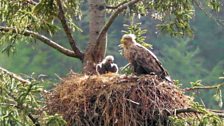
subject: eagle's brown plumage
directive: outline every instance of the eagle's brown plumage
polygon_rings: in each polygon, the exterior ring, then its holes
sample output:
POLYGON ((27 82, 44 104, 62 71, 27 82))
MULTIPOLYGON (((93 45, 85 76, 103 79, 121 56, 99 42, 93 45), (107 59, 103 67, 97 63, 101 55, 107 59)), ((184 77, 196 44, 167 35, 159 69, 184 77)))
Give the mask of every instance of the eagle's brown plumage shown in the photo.
POLYGON ((172 81, 167 71, 166 70, 162 65, 158 59, 154 54, 154 53, 149 50, 135 41, 135 35, 131 34, 126 34, 122 36, 121 42, 123 49, 123 54, 124 56, 133 67, 134 68, 134 72, 138 75, 143 74, 155 74, 161 77, 162 78, 167 80, 171 82, 172 81))

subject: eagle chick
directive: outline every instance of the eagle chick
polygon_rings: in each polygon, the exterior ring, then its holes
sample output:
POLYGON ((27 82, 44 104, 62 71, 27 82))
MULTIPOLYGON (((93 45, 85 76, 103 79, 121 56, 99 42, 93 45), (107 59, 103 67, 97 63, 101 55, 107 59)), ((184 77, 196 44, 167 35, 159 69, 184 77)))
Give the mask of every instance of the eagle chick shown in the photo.
POLYGON ((103 60, 103 61, 96 65, 96 70, 97 74, 102 74, 111 73, 109 72, 114 73, 118 73, 118 68, 117 64, 113 63, 114 61, 114 57, 111 55, 106 56, 103 60))

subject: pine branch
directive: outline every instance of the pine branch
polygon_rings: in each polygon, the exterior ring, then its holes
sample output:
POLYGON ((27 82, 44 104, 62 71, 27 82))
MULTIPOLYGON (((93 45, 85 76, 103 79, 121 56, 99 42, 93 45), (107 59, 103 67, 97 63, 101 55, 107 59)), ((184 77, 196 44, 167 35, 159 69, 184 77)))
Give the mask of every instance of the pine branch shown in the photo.
MULTIPOLYGON (((22 78, 14 73, 11 72, 1 67, 0 66, 0 71, 1 71, 6 74, 12 78, 13 78, 22 83, 31 84, 31 82, 22 78)), ((12 93, 13 92, 10 92, 6 90, 5 90, 8 95, 16 101, 16 103, 14 104, 1 103, 1 105, 5 105, 9 106, 9 105, 17 108, 21 110, 25 110, 25 108, 23 104, 18 104, 17 99, 12 93)), ((29 117, 35 126, 40 126, 40 124, 38 120, 38 118, 34 118, 30 112, 27 116, 29 117)), ((29 89, 28 92, 30 91, 29 89)))
POLYGON ((80 58, 79 55, 68 49, 58 44, 52 40, 43 35, 39 34, 39 33, 28 30, 24 30, 23 32, 16 32, 19 31, 15 28, 11 27, 6 27, 0 26, 0 32, 12 32, 16 34, 20 34, 26 36, 30 36, 36 39, 37 39, 51 47, 64 54, 71 57, 80 58))
POLYGON ((75 39, 73 38, 71 30, 68 25, 66 19, 64 11, 62 5, 61 0, 56 0, 59 10, 58 16, 60 21, 61 21, 61 23, 65 32, 67 37, 70 44, 70 45, 77 56, 80 60, 83 60, 84 55, 77 46, 75 39))
POLYGON ((98 47, 100 44, 99 45, 100 41, 107 32, 109 29, 109 28, 112 24, 116 18, 121 12, 129 6, 133 5, 141 1, 142 0, 132 0, 126 3, 124 3, 118 7, 115 11, 110 17, 108 21, 106 23, 102 28, 97 38, 96 43, 96 49, 100 48, 98 47))
POLYGON ((192 108, 186 108, 182 109, 178 109, 174 110, 173 114, 174 112, 174 115, 177 115, 183 113, 195 113, 202 114, 202 112, 199 112, 199 111, 192 108))
POLYGON ((37 5, 38 3, 38 2, 31 0, 27 0, 26 2, 33 5, 37 5))
POLYGON ((223 21, 213 16, 209 11, 210 10, 206 10, 206 8, 204 8, 201 1, 197 0, 193 0, 193 4, 194 2, 196 6, 207 16, 213 20, 219 25, 222 27, 224 27, 224 25, 223 21))
POLYGON ((1 67, 0 66, 0 71, 2 71, 4 73, 8 75, 12 78, 13 78, 22 83, 25 83, 30 84, 31 82, 22 78, 19 76, 1 67))
POLYGON ((40 124, 38 120, 38 118, 34 118, 30 112, 28 115, 28 116, 31 120, 35 126, 40 126, 40 124))
POLYGON ((106 9, 116 9, 122 5, 128 2, 126 1, 124 1, 115 6, 112 6, 106 5, 106 9))
MULTIPOLYGON (((173 111, 173 115, 177 115, 183 113, 194 113, 203 114, 203 112, 201 112, 195 109, 191 108, 186 108, 182 109, 177 109, 173 111)), ((224 118, 224 112, 223 111, 211 110, 208 109, 208 111, 213 113, 215 115, 221 118, 224 118)))
POLYGON ((204 89, 202 90, 211 89, 216 89, 220 87, 224 86, 224 83, 220 83, 222 84, 219 84, 211 86, 197 86, 189 88, 186 88, 182 90, 185 91, 190 91, 199 90, 204 89))

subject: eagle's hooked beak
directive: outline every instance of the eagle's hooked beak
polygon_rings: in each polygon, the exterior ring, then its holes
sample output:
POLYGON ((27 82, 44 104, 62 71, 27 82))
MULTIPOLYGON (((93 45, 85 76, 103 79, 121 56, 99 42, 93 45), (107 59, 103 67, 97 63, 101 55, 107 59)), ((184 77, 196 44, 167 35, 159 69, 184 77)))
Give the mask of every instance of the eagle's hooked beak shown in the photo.
POLYGON ((124 41, 123 37, 120 41, 119 47, 123 48, 124 46, 124 41))
POLYGON ((125 39, 124 41, 123 37, 120 41, 121 44, 124 44, 125 39))

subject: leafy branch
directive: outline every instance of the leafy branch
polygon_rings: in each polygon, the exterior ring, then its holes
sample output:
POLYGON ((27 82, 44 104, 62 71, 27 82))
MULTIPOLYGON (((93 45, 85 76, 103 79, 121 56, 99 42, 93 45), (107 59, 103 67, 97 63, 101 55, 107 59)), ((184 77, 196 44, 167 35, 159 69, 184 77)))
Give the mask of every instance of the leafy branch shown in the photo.
POLYGON ((106 8, 109 9, 116 9, 122 5, 128 2, 126 1, 124 1, 115 6, 106 5, 106 8))
MULTIPOLYGON (((6 91, 6 94, 12 98, 15 102, 14 104, 7 104, 10 105, 17 108, 18 109, 23 110, 21 111, 26 111, 26 107, 23 103, 24 99, 25 101, 26 96, 28 96, 32 89, 33 84, 31 84, 31 82, 20 77, 14 73, 11 72, 5 69, 0 67, 1 74, 5 74, 7 75, 11 78, 13 78, 22 83, 30 84, 28 86, 28 90, 26 90, 25 95, 19 95, 21 96, 25 96, 21 98, 23 99, 20 99, 20 97, 18 98, 14 95, 12 94, 13 92, 8 91, 7 88, 1 87, 2 91, 3 89, 5 93, 6 91)), ((35 126, 40 126, 40 124, 38 120, 38 118, 34 118, 32 114, 30 112, 27 116, 30 118, 35 126)), ((8 103, 4 103, 6 104, 8 103)))
POLYGON ((10 77, 15 79, 21 82, 21 83, 25 83, 30 84, 31 82, 22 78, 19 76, 11 72, 10 72, 7 70, 1 67, 0 66, 0 71, 10 76, 10 77))
MULTIPOLYGON (((213 20, 219 25, 222 27, 224 27, 224 25, 223 20, 219 19, 218 18, 213 16, 212 13, 211 14, 208 10, 207 11, 205 7, 203 7, 203 5, 202 1, 197 0, 193 0, 193 1, 197 7, 201 10, 202 10, 203 13, 207 16, 213 20)), ((221 5, 220 1, 216 1, 210 0, 212 1, 208 2, 208 7, 212 8, 210 9, 217 11, 215 12, 219 12, 221 8, 222 5, 221 5)))
MULTIPOLYGON (((214 100, 218 102, 219 107, 222 107, 223 106, 222 93, 222 87, 224 87, 224 83, 223 82, 221 83, 209 86, 203 86, 205 85, 201 84, 201 80, 199 80, 195 82, 191 82, 192 87, 183 89, 184 92, 188 92, 193 91, 193 93, 194 94, 195 92, 194 91, 203 90, 216 90, 216 92, 213 96, 213 98, 216 99, 214 100)), ((220 77, 220 79, 223 79, 223 77, 220 77)))
POLYGON ((40 94, 43 89, 42 86, 38 85, 41 83, 37 83, 34 79, 33 81, 28 81, 13 73, 1 67, 0 72, 0 101, 1 105, 0 110, 1 114, 0 123, 4 125, 33 125, 38 126, 47 124, 48 125, 63 126, 67 123, 62 119, 62 117, 56 114, 54 115, 49 115, 42 109, 42 105, 40 99, 40 94), (22 84, 25 83, 27 84, 22 84), (37 115, 38 117, 35 116, 37 115))
POLYGON ((26 2, 33 5, 37 5, 38 3, 32 0, 27 0, 26 2))
POLYGON ((220 83, 222 84, 218 84, 210 86, 197 86, 189 88, 182 89, 184 90, 182 91, 191 91, 205 89, 205 90, 208 89, 218 89, 223 86, 224 86, 224 83, 220 83))
POLYGON ((212 109, 208 110, 210 109, 202 111, 201 111, 197 109, 193 108, 180 108, 182 109, 177 109, 172 112, 173 115, 176 115, 184 113, 194 113, 201 114, 205 114, 206 111, 208 113, 209 112, 221 118, 224 118, 224 111, 210 110, 212 109))
POLYGON ((36 32, 28 30, 24 30, 20 32, 18 31, 19 30, 13 27, 8 27, 0 26, 0 32, 7 33, 7 32, 11 32, 13 33, 22 35, 30 37, 31 36, 35 38, 36 39, 37 39, 51 47, 64 54, 71 57, 75 57, 78 58, 79 56, 79 54, 77 54, 73 51, 66 48, 60 45, 47 37, 36 32))

